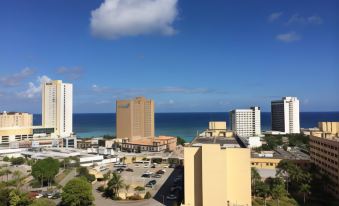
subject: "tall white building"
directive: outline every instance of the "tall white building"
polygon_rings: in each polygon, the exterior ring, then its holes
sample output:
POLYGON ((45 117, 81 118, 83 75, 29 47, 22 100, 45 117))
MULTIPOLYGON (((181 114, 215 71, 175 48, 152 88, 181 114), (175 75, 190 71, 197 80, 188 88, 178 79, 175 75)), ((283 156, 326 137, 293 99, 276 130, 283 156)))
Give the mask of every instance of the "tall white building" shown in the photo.
POLYGON ((261 134, 261 122, 260 111, 260 107, 252 107, 249 109, 236 109, 231 111, 230 113, 231 129, 240 137, 245 137, 256 136, 261 134))
POLYGON ((54 81, 43 83, 42 88, 42 126, 46 128, 55 128, 55 134, 61 137, 66 137, 70 136, 73 132, 72 122, 73 108, 73 85, 68 83, 64 83, 60 80, 54 80, 54 81))
POLYGON ((295 97, 283 97, 282 100, 278 100, 274 101, 271 102, 271 108, 272 130, 274 131, 279 131, 287 133, 300 133, 300 129, 299 108, 299 100, 295 97))

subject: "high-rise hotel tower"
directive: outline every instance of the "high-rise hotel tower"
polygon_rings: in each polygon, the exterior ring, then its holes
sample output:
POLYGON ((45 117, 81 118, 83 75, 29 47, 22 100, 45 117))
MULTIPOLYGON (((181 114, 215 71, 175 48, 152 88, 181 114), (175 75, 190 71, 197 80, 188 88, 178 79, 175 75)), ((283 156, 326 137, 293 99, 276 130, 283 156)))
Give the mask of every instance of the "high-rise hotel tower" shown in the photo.
POLYGON ((116 105, 116 134, 117 138, 129 138, 129 139, 141 137, 154 137, 154 100, 148 100, 144 97, 136 97, 135 99, 129 100, 117 100, 116 105))
POLYGON ((260 107, 252 107, 249 109, 236 109, 231 111, 230 114, 230 118, 232 131, 236 133, 239 137, 245 137, 256 136, 261 134, 261 120, 260 107))
POLYGON ((274 101, 271 102, 271 108, 272 130, 274 131, 279 131, 287 133, 300 133, 299 107, 299 100, 295 97, 283 97, 282 100, 278 100, 274 101))
POLYGON ((73 85, 68 83, 64 83, 60 80, 54 80, 54 81, 43 83, 42 88, 42 126, 46 128, 55 128, 55 134, 61 137, 66 137, 70 136, 73 132, 72 122, 73 108, 73 85))

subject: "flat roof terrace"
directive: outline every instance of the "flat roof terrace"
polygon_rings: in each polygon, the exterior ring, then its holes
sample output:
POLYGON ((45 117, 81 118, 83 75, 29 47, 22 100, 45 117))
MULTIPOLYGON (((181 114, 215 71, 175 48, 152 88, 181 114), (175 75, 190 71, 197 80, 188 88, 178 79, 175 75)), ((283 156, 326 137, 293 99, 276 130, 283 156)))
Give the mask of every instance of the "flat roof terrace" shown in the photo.
POLYGON ((235 137, 205 137, 199 136, 193 140, 191 144, 194 146, 199 146, 203 144, 218 144, 223 147, 245 147, 239 139, 235 137))

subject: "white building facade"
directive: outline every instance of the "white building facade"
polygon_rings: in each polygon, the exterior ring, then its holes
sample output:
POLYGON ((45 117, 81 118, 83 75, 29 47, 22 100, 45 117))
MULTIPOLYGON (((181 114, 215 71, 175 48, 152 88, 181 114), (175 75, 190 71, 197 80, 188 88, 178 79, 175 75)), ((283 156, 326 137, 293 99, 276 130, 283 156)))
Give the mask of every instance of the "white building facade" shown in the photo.
POLYGON ((240 137, 244 137, 257 136, 261 134, 261 118, 260 107, 252 107, 249 109, 236 109, 231 111, 230 114, 231 128, 235 134, 239 136, 240 137))
POLYGON ((60 80, 56 80, 44 83, 42 87, 42 123, 43 127, 50 128, 55 128, 55 134, 60 137, 66 137, 70 136, 73 132, 72 116, 73 114, 73 85, 68 83, 64 83, 60 80))
POLYGON ((277 131, 284 132, 287 134, 300 133, 300 127, 299 106, 299 100, 295 97, 283 97, 282 100, 278 100, 274 101, 271 102, 271 109, 272 129, 273 131, 277 131))

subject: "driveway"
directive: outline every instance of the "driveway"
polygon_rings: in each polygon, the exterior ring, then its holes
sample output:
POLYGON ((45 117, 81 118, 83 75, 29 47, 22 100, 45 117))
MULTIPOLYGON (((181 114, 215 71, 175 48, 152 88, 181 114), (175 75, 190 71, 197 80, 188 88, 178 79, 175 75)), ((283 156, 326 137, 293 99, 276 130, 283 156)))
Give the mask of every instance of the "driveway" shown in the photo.
POLYGON ((102 206, 125 206, 129 205, 134 206, 163 206, 163 204, 159 203, 159 202, 152 198, 147 200, 129 201, 115 201, 109 198, 102 197, 100 192, 97 191, 97 187, 101 184, 94 184, 93 187, 93 194, 95 198, 95 202, 94 200, 95 205, 102 206))

